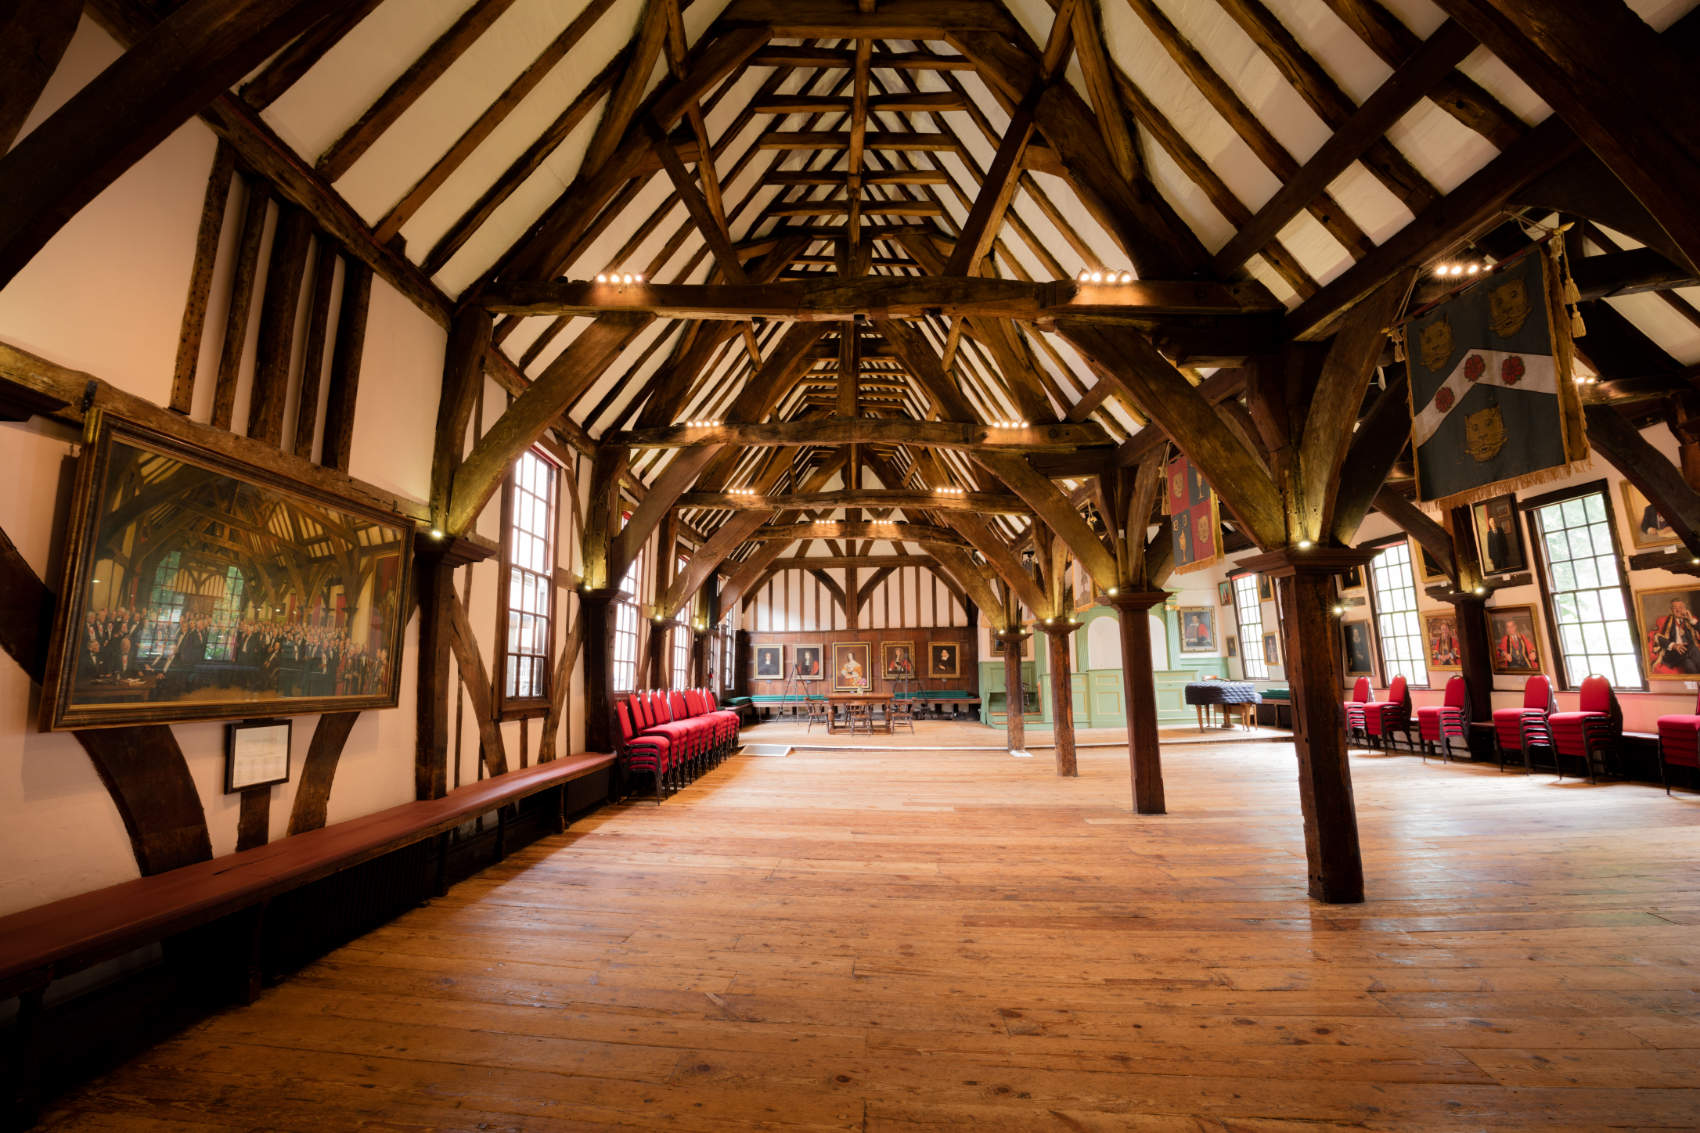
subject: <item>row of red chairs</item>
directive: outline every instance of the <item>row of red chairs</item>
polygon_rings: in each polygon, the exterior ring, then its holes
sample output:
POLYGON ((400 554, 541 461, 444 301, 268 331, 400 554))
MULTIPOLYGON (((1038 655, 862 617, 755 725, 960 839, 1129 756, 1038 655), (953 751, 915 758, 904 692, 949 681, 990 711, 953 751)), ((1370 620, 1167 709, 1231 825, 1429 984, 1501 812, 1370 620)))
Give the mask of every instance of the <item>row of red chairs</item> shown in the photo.
POLYGON ((649 778, 658 802, 737 750, 740 720, 736 712, 720 708, 713 692, 705 689, 636 691, 615 706, 620 740, 617 764, 622 798, 636 779, 649 778))
MULTIPOLYGON (((1503 770, 1509 752, 1519 753, 1527 774, 1531 769, 1530 750, 1541 747, 1553 752, 1555 770, 1562 779, 1563 758, 1580 759, 1592 780, 1599 770, 1610 768, 1622 735, 1622 711, 1609 679, 1595 674, 1582 681, 1577 711, 1558 713, 1549 678, 1537 674, 1526 681, 1522 706, 1495 709, 1492 716, 1497 761, 1503 770)), ((1382 746, 1390 735, 1402 732, 1408 744, 1411 740, 1411 702, 1405 676, 1394 676, 1385 700, 1372 699, 1368 678, 1359 677, 1351 700, 1345 702, 1348 739, 1361 735, 1369 746, 1382 746)), ((1449 762, 1454 738, 1467 750, 1468 692, 1463 678, 1455 675, 1448 680, 1442 705, 1420 707, 1416 713, 1423 756, 1436 744, 1449 762)), ((1700 717, 1696 717, 1689 745, 1700 751, 1700 717)), ((1661 738, 1665 730, 1666 718, 1660 721, 1661 738)))

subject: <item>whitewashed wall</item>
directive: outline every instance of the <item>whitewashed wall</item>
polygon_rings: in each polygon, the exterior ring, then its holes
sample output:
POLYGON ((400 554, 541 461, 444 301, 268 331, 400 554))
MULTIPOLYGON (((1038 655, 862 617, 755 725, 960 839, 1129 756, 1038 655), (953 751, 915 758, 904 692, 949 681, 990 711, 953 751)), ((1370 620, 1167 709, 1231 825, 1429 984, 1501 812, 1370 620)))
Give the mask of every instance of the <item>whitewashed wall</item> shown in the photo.
MULTIPOLYGON (((967 611, 951 590, 928 569, 917 566, 898 567, 869 594, 859 610, 858 625, 868 629, 928 626, 968 626, 967 611)), ((757 633, 846 629, 846 619, 831 590, 810 572, 799 570, 780 571, 758 589, 745 611, 744 625, 757 633)), ((843 591, 846 571, 842 568, 822 568, 843 591)), ((859 583, 865 584, 871 568, 858 569, 859 583)))

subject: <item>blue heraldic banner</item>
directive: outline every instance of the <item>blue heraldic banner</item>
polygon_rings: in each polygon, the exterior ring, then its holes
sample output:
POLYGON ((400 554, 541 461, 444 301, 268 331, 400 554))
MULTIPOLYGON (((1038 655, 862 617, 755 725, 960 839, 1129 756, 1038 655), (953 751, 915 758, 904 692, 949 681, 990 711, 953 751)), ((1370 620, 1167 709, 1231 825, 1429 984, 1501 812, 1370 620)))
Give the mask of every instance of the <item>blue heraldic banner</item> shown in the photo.
POLYGON ((1419 500, 1451 508, 1563 475, 1571 464, 1585 459, 1588 452, 1580 402, 1572 377, 1569 326, 1556 267, 1544 246, 1499 269, 1470 289, 1413 319, 1406 328, 1406 349, 1419 500))

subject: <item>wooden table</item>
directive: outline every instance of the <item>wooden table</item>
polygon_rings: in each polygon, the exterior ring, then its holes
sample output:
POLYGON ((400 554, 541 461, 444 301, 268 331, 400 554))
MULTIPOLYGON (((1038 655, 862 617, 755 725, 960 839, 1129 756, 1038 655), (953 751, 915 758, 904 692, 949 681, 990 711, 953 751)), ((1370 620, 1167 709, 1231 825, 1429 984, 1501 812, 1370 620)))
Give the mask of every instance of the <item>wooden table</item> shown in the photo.
POLYGON ((834 693, 827 696, 830 711, 829 724, 829 731, 848 731, 848 721, 842 727, 838 721, 837 707, 842 704, 847 708, 854 704, 866 704, 871 708, 877 705, 883 705, 883 729, 890 734, 892 729, 891 714, 892 694, 864 692, 862 693, 834 693))

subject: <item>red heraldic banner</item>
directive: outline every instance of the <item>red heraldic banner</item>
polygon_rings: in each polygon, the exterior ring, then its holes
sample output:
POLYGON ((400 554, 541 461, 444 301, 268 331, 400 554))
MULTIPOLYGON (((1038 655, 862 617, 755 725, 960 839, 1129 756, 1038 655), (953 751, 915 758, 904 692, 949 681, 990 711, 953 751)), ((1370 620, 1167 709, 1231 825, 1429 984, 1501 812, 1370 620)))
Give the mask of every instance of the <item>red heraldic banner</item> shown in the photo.
POLYGON ((1563 304, 1559 270, 1543 246, 1499 268, 1481 282, 1410 321, 1406 337, 1419 500, 1447 507, 1461 505, 1562 475, 1588 453, 1579 397, 1571 379, 1569 322, 1563 304))
POLYGON ((1172 518, 1173 554, 1173 571, 1178 574, 1208 566, 1222 557, 1218 500, 1210 485, 1183 454, 1167 464, 1167 482, 1166 509, 1172 518))

